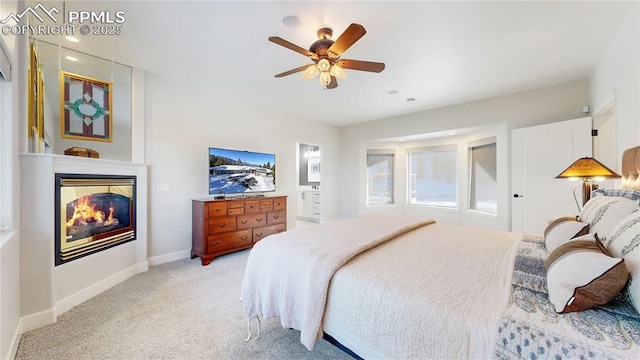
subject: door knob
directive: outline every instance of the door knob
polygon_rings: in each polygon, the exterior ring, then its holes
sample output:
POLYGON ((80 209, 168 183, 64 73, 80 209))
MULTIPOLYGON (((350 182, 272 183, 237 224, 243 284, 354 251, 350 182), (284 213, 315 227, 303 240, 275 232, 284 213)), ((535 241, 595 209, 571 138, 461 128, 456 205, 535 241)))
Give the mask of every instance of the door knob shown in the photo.
POLYGON ((516 198, 523 197, 523 195, 515 194, 513 194, 513 197, 516 198))

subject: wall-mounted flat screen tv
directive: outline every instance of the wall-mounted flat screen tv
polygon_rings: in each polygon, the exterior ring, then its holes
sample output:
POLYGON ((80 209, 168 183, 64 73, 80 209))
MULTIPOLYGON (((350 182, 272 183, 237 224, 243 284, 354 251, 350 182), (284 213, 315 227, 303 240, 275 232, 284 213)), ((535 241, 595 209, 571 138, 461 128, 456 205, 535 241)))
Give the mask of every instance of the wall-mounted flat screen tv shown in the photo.
POLYGON ((218 195, 258 193, 275 191, 276 166, 275 162, 276 158, 274 154, 235 150, 210 147, 208 151, 209 157, 209 195, 218 195))

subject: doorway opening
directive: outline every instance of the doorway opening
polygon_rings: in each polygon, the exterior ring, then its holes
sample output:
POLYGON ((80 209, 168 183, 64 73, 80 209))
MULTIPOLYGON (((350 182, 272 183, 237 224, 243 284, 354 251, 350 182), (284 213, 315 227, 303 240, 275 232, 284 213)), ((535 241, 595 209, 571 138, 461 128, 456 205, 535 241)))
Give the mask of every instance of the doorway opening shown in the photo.
POLYGON ((309 225, 320 221, 320 205, 321 165, 321 153, 320 146, 311 144, 299 143, 297 145, 298 174, 297 199, 297 209, 296 216, 299 226, 309 225))

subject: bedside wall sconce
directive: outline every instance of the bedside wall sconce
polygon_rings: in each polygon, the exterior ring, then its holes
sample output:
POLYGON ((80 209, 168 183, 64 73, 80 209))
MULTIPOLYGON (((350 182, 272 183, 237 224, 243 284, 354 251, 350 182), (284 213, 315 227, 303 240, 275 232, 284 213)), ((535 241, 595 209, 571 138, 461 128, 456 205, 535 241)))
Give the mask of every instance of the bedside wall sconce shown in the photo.
POLYGON ((590 157, 585 157, 577 160, 555 178, 567 178, 573 181, 581 181, 574 187, 573 196, 579 211, 581 208, 579 204, 574 190, 581 184, 583 185, 582 194, 582 206, 590 199, 591 191, 598 186, 592 183, 595 181, 602 181, 606 179, 620 178, 621 176, 595 159, 590 157))

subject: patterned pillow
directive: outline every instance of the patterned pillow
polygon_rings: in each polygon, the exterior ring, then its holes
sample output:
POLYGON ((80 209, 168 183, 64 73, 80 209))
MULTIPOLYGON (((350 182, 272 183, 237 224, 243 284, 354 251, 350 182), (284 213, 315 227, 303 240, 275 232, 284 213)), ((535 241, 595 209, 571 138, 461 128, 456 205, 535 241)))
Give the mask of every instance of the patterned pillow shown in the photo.
POLYGON ((559 217, 548 224, 544 232, 544 238, 546 247, 549 252, 551 252, 561 245, 569 240, 589 233, 589 225, 590 224, 578 221, 576 216, 559 217))
POLYGON ((596 189, 591 193, 592 197, 599 196, 617 197, 621 197, 626 198, 632 200, 640 200, 640 191, 628 189, 616 189, 604 188, 602 189, 596 189))
POLYGON ((579 221, 590 223, 589 233, 598 233, 600 240, 604 242, 612 235, 614 228, 620 220, 629 214, 638 209, 638 200, 633 200, 626 197, 608 196, 597 196, 588 200, 579 216, 579 221))
POLYGON ((640 210, 637 210, 621 220, 617 225, 614 230, 611 237, 605 242, 605 246, 612 256, 620 257, 624 258, 631 275, 631 279, 627 287, 623 292, 635 308, 640 312, 640 210))
POLYGON ((625 286, 629 275, 623 259, 610 257, 603 246, 597 239, 595 242, 587 241, 573 241, 562 245, 550 254, 545 266, 549 299, 558 313, 565 313, 581 311, 605 304, 615 297, 625 286))

